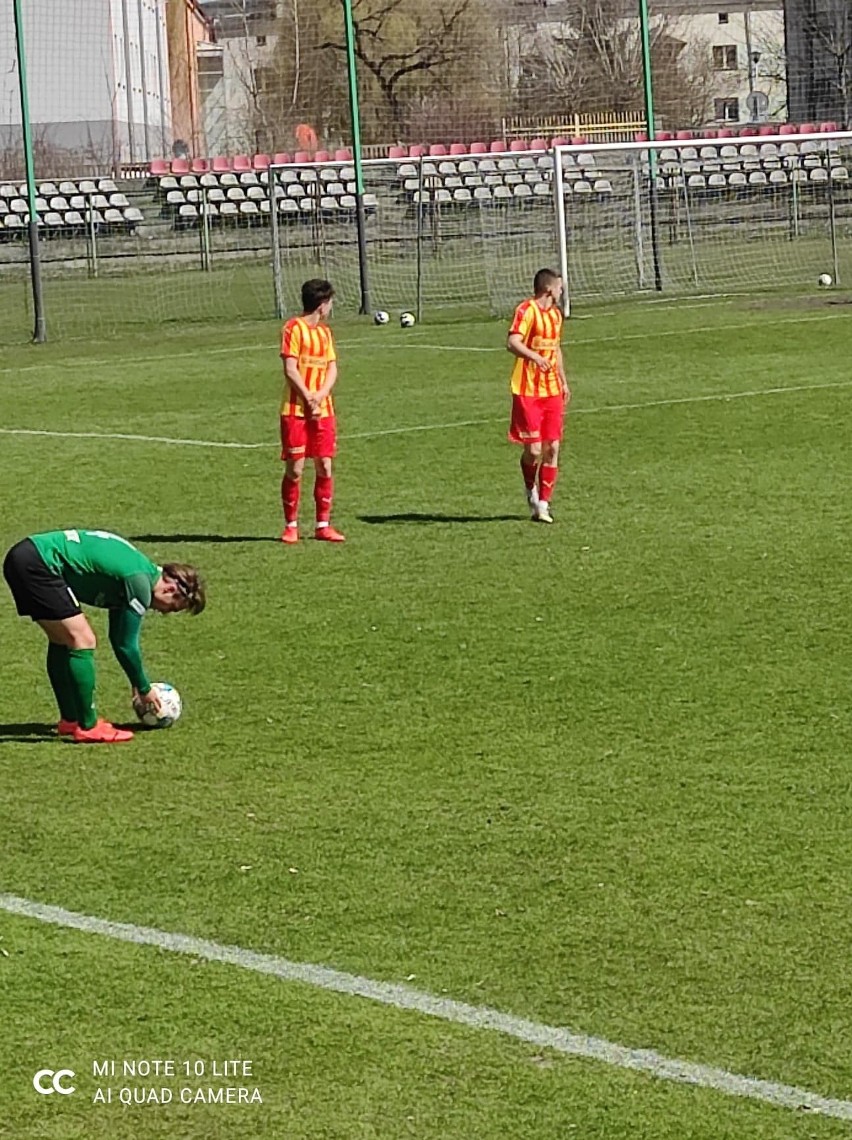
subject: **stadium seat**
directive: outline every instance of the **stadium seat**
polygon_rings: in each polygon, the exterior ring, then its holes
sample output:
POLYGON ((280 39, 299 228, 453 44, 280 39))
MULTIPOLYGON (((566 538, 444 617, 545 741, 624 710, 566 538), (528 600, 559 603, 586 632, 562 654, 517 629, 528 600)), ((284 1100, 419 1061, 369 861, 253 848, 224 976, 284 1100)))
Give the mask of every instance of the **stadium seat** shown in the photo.
POLYGON ((123 214, 125 221, 129 227, 134 227, 145 220, 142 211, 136 207, 129 207, 123 210, 123 214))
POLYGON ((822 133, 835 132, 839 129, 837 123, 832 121, 826 121, 819 124, 819 131, 822 133))
POLYGON ((538 137, 531 140, 529 144, 529 151, 546 151, 548 148, 548 141, 544 138, 538 137))
POLYGON ((734 132, 729 128, 723 127, 718 129, 717 135, 716 137, 720 139, 730 139, 734 137, 734 132))
POLYGON ((408 149, 404 146, 390 146, 388 156, 390 159, 397 160, 408 158, 408 149))
POLYGON ((778 133, 776 125, 771 123, 763 123, 758 128, 758 136, 764 136, 773 135, 778 133))
POLYGON ((289 154, 285 152, 276 152, 272 158, 272 164, 277 166, 290 163, 291 159, 289 154))
POLYGON ((270 163, 270 156, 267 154, 255 154, 252 158, 252 169, 258 172, 262 172, 268 170, 270 163))
POLYGON ((535 199, 543 199, 547 198, 549 200, 552 196, 552 189, 551 185, 543 181, 532 185, 533 195, 535 199))
POLYGON ((353 155, 351 149, 347 147, 343 147, 335 150, 334 155, 334 161, 339 162, 349 162, 353 160, 353 155))
POLYGON ((430 157, 438 157, 447 155, 447 148, 444 144, 439 143, 429 145, 429 153, 430 157))
POLYGON ((240 154, 234 156, 232 162, 232 168, 234 172, 238 174, 252 170, 252 164, 251 159, 246 155, 240 154))
POLYGON ((473 141, 469 147, 469 153, 472 155, 484 154, 488 153, 488 148, 487 144, 481 141, 473 141))
POLYGON ((513 139, 509 144, 509 151, 514 152, 524 152, 529 149, 527 141, 523 139, 513 139))
POLYGON ((508 143, 504 140, 492 140, 489 147, 489 151, 493 154, 498 153, 505 153, 508 149, 508 143))
POLYGON ((306 164, 312 162, 312 158, 309 152, 302 150, 300 151, 296 151, 293 156, 293 162, 297 164, 306 164))
POLYGON ((830 174, 832 181, 845 181, 849 180, 849 171, 845 166, 839 165, 831 169, 830 174))
POLYGON ((190 173, 190 163, 188 159, 182 158, 174 158, 171 162, 171 173, 174 175, 181 175, 190 173))
POLYGON ((763 186, 767 184, 767 176, 765 172, 761 171, 751 171, 748 176, 748 184, 751 186, 763 186))
POLYGON ((467 144, 459 142, 450 143, 449 152, 450 156, 466 155, 468 152, 467 144))
POLYGON ((409 149, 409 156, 413 159, 420 158, 428 154, 428 147, 424 144, 412 144, 409 149))
POLYGON ((580 179, 573 183, 573 192, 576 194, 591 194, 593 190, 592 184, 588 181, 584 179, 580 179))
POLYGON ((227 157, 218 156, 210 159, 210 172, 217 174, 229 172, 232 168, 231 159, 227 157))
POLYGON ((788 183, 788 177, 786 171, 778 169, 780 170, 774 170, 769 173, 768 180, 770 185, 781 185, 786 186, 788 183))
POLYGON ((708 175, 707 178, 707 188, 710 190, 724 190, 728 184, 724 174, 716 172, 708 175))
POLYGON ((780 135, 795 134, 799 133, 799 129, 797 124, 789 123, 784 123, 779 126, 777 133, 780 135))
POLYGON ((199 175, 209 172, 209 165, 207 159, 203 158, 194 158, 191 163, 191 173, 199 175))
POLYGON ((166 160, 160 159, 152 159, 149 165, 149 175, 152 177, 158 177, 169 174, 170 170, 169 164, 166 160))
POLYGON ((811 122, 805 122, 800 125, 799 130, 800 134, 810 134, 816 132, 816 125, 811 122))
POLYGON ((824 167, 818 166, 810 169, 809 180, 814 183, 823 183, 828 181, 828 172, 824 167))
POLYGON ((728 178, 728 185, 733 188, 741 188, 747 186, 747 179, 745 174, 739 171, 733 171, 728 178))

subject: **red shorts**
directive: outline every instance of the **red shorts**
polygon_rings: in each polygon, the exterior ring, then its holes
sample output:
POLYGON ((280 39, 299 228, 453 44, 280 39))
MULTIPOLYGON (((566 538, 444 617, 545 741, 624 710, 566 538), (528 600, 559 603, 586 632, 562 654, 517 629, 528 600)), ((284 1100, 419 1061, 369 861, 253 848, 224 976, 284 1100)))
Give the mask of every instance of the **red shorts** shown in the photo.
POLYGON ((513 394, 511 420, 508 436, 509 441, 523 445, 535 443, 561 441, 563 434, 563 423, 565 407, 565 395, 543 396, 524 396, 513 394))
POLYGON ((281 460, 296 460, 304 458, 333 458, 336 453, 336 419, 333 415, 319 418, 288 415, 282 415, 280 419, 281 449, 281 460))

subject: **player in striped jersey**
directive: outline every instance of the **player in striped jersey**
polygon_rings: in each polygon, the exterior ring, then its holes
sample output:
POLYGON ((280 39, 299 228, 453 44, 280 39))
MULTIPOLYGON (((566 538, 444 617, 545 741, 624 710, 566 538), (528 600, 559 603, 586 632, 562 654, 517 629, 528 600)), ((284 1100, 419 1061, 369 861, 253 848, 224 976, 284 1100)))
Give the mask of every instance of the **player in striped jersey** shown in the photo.
POLYGON ((285 467, 281 490, 285 527, 281 537, 284 543, 293 544, 299 541, 298 518, 301 479, 306 458, 313 458, 315 469, 314 495, 316 514, 315 539, 342 543, 345 537, 329 524, 333 494, 332 459, 336 452, 336 423, 331 393, 337 379, 336 353, 331 332, 325 323, 332 307, 334 292, 332 285, 326 280, 312 278, 301 286, 303 314, 287 321, 283 327, 281 354, 283 360, 285 381, 280 414, 282 457, 285 467))
POLYGON ((516 359, 511 379, 512 407, 509 441, 522 445, 521 466, 532 520, 553 523, 550 503, 557 476, 558 457, 565 409, 570 398, 560 342, 563 319, 561 308, 562 280, 560 274, 544 267, 534 277, 534 296, 517 306, 508 336, 507 349, 516 359))

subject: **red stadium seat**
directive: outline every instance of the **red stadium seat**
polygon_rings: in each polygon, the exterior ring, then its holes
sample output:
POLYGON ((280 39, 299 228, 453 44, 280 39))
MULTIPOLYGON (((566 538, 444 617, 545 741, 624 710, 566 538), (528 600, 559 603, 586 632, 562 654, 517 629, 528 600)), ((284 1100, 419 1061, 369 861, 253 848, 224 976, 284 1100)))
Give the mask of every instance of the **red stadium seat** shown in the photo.
POLYGON ((838 129, 838 123, 831 121, 828 121, 819 123, 819 131, 824 133, 829 132, 836 132, 838 129))
POLYGON ((469 147, 469 152, 471 155, 488 153, 488 148, 487 144, 481 141, 473 141, 469 147))
POLYGON ((450 156, 459 155, 466 155, 468 152, 467 144, 459 142, 450 143, 449 152, 450 156))
POLYGON ((758 128, 758 136, 765 136, 777 134, 777 125, 769 123, 763 123, 758 128))
POLYGON ((548 149, 548 141, 544 138, 538 137, 531 140, 529 144, 529 151, 542 151, 548 149))
POLYGON ((309 152, 302 150, 295 152, 293 156, 293 163, 304 164, 312 162, 312 158, 309 152))
POLYGON ((270 156, 266 154, 254 154, 252 161, 252 167, 254 171, 262 171, 267 169, 270 165, 270 156))
POLYGON ((778 130, 778 134, 781 135, 797 134, 799 132, 799 128, 797 124, 789 123, 784 123, 779 126, 778 130))
POLYGON ((524 152, 528 150, 528 145, 526 140, 520 139, 515 139, 510 142, 509 147, 510 152, 524 152))
POLYGON ((194 158, 191 163, 191 173, 198 175, 208 173, 210 169, 208 160, 204 158, 194 158))
POLYGON ((448 152, 446 146, 441 143, 429 145, 429 155, 432 157, 439 157, 446 156, 448 152))
POLYGON ((332 161, 330 153, 326 150, 316 150, 314 157, 315 162, 326 163, 332 161))
POLYGON ((291 160, 291 156, 285 152, 276 152, 272 158, 272 164, 277 165, 288 164, 291 160))
POLYGON ((337 162, 349 162, 353 160, 353 155, 351 149, 347 147, 343 147, 335 150, 334 155, 334 160, 337 162))
POLYGON ((233 156, 233 170, 237 173, 242 173, 250 171, 252 167, 251 159, 246 155, 241 154, 233 156))
POLYGON ((408 157, 408 148, 404 146, 391 146, 389 149, 389 158, 397 160, 408 157))
POLYGON ((677 131, 675 136, 678 141, 690 141, 693 139, 694 135, 691 130, 682 129, 677 131))
POLYGON ((211 170, 215 173, 223 173, 230 172, 231 168, 231 159, 227 157, 218 156, 220 157, 214 157, 211 161, 211 170))
POLYGON ((572 145, 585 145, 588 143, 588 139, 583 136, 573 136, 570 141, 572 145))
POLYGON ((811 122, 807 122, 801 124, 799 128, 800 133, 804 134, 815 133, 817 128, 815 124, 811 122))
POLYGON ((739 129, 738 133, 740 137, 758 137, 758 132, 754 127, 746 126, 739 129))
POLYGON ((160 177, 168 175, 170 172, 170 167, 168 161, 161 159, 154 159, 150 161, 149 170, 150 175, 156 177, 160 177))
POLYGON ((554 147, 569 145, 571 140, 568 136, 554 136, 551 140, 551 146, 554 147))
POLYGON ((719 128, 717 136, 720 139, 726 138, 729 139, 734 137, 734 132, 729 128, 722 127, 724 128, 719 128))
POLYGON ((409 149, 409 155, 413 158, 418 158, 428 154, 428 147, 423 144, 414 144, 409 149))
POLYGON ((508 143, 504 140, 492 140, 489 149, 491 153, 505 153, 508 149, 508 143))
POLYGON ((643 131, 634 133, 633 142, 644 142, 648 141, 648 136, 646 131, 643 131))
POLYGON ((184 175, 190 173, 190 164, 188 160, 184 158, 174 158, 171 162, 171 173, 175 175, 184 175))
POLYGON ((717 129, 710 129, 706 129, 703 133, 704 137, 711 138, 715 139, 720 136, 717 129))
POLYGON ((673 140, 673 136, 672 132, 665 130, 657 131, 655 135, 656 140, 663 141, 668 141, 673 140))

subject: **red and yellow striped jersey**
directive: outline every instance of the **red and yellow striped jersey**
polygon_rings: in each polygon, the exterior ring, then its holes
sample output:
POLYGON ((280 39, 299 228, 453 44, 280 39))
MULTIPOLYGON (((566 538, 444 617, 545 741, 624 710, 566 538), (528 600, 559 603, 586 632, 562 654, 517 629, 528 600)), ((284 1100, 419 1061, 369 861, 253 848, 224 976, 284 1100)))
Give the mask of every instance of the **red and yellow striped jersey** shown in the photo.
MULTIPOLYGON (((311 392, 319 391, 325 382, 329 364, 337 358, 331 331, 327 326, 320 324, 312 326, 302 317, 293 317, 283 326, 281 353, 282 359, 293 358, 297 361, 298 370, 307 390, 311 392)), ((305 413, 302 397, 289 382, 285 382, 280 415, 291 415, 303 417, 305 413)), ((332 398, 329 394, 322 402, 316 417, 323 418, 334 414, 332 398)))
POLYGON ((563 318, 561 310, 555 304, 546 310, 541 308, 535 299, 531 298, 523 302, 516 308, 509 335, 520 334, 526 347, 539 354, 552 364, 551 370, 544 371, 531 361, 517 357, 511 377, 511 392, 516 395, 540 397, 559 395, 562 390, 557 369, 563 318))

